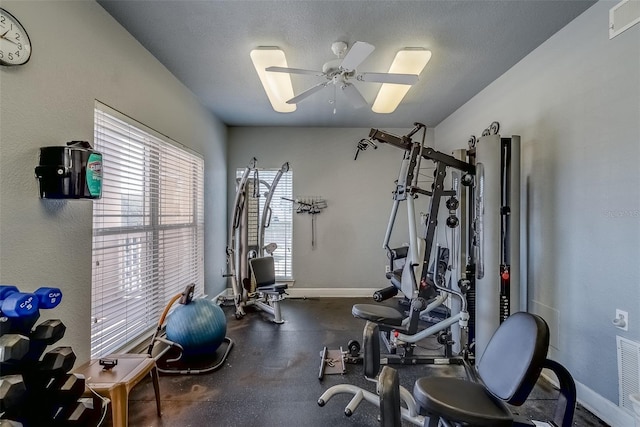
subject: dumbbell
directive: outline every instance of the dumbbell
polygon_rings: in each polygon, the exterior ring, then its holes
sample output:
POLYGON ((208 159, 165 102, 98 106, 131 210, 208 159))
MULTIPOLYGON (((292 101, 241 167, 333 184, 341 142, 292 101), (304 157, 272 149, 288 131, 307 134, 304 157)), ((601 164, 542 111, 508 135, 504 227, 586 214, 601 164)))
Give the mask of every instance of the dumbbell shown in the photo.
POLYGON ((22 335, 16 334, 7 334, 0 337, 0 363, 20 361, 27 353, 29 351, 30 343, 28 338, 22 335))
POLYGON ((38 298, 35 294, 29 293, 22 293, 14 286, 0 286, 0 310, 3 316, 10 317, 19 317, 28 316, 38 311, 38 298))
POLYGON ((41 287, 34 292, 38 299, 38 305, 40 309, 50 309, 54 308, 59 305, 62 299, 62 293, 59 288, 49 287, 41 287))
POLYGON ((71 347, 57 347, 47 352, 46 352, 40 361, 28 361, 25 369, 22 374, 27 388, 35 393, 43 392, 47 384, 67 374, 73 367, 76 360, 76 356, 71 347))
MULTIPOLYGON (((28 316, 16 317, 3 317, 0 323, 0 336, 7 334, 19 334, 29 336, 33 328, 40 316, 39 310, 28 316)), ((4 316, 1 312, 0 316, 4 316)))
POLYGON ((40 365, 39 360, 47 347, 57 342, 64 337, 66 329, 65 325, 58 319, 50 319, 41 323, 34 329, 28 333, 29 337, 13 333, 0 336, 0 369, 3 374, 16 373, 22 373, 26 370, 30 371, 25 378, 27 382, 34 380, 39 384, 44 376, 35 371, 34 366, 40 365))
POLYGON ((25 384, 21 375, 7 375, 0 377, 0 413, 4 413, 13 410, 25 400, 26 394, 26 389, 25 384))
POLYGON ((26 361, 35 361, 39 360, 47 346, 54 344, 64 337, 66 330, 66 326, 58 319, 50 319, 44 321, 29 333, 29 346, 28 351, 24 358, 26 361))
MULTIPOLYGON (((19 298, 24 299, 29 295, 35 295, 37 302, 37 309, 52 309, 59 305, 62 299, 62 293, 59 288, 51 287, 41 287, 31 294, 32 293, 23 293, 19 291, 17 287, 4 285, 0 287, 0 300, 4 300, 13 301, 19 298), (12 300, 11 295, 14 295, 12 300)), ((4 309, 4 304, 2 304, 2 310, 5 315, 9 317, 20 317, 25 316, 36 310, 34 310, 28 313, 19 312, 17 316, 8 314, 4 309)), ((12 307, 7 306, 8 309, 12 307)))
POLYGON ((60 417, 64 424, 70 426, 80 426, 95 425, 97 424, 101 414, 101 400, 97 395, 92 397, 80 398, 72 408, 73 409, 69 415, 64 416, 64 418, 60 417))
POLYGON ((73 367, 76 360, 76 356, 71 347, 61 346, 49 351, 44 355, 42 359, 38 364, 37 369, 40 374, 44 374, 50 378, 57 378, 69 372, 73 367))
POLYGON ((81 374, 73 373, 75 374, 66 374, 54 380, 47 384, 46 390, 49 396, 47 400, 55 402, 55 405, 62 406, 67 406, 78 400, 85 391, 85 377, 81 374))
POLYGON ((30 393, 29 397, 32 402, 38 402, 38 414, 28 414, 30 424, 37 425, 45 425, 58 426, 57 422, 65 419, 75 408, 79 399, 81 398, 85 391, 85 377, 80 374, 66 374, 56 378, 52 378, 41 388, 28 389, 30 393))

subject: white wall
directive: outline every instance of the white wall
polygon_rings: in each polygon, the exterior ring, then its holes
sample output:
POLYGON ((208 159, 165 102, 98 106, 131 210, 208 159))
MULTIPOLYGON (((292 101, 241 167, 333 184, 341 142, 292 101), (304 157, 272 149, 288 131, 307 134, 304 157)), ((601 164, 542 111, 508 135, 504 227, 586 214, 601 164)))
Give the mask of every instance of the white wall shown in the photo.
POLYGON ((27 291, 46 285, 61 287, 64 297, 60 307, 42 316, 60 318, 68 328, 61 345, 72 345, 80 363, 89 358, 91 291, 91 247, 92 201, 55 201, 39 199, 34 169, 38 162, 39 147, 63 144, 71 140, 93 141, 93 107, 96 99, 194 149, 205 157, 206 175, 206 274, 208 291, 215 294, 224 287, 224 281, 210 273, 224 266, 224 242, 226 233, 226 128, 203 108, 192 94, 107 13, 94 1, 49 1, 45 2, 3 1, 2 6, 16 16, 27 29, 34 47, 31 61, 21 67, 0 69, 0 234, 0 283, 15 285, 27 291))
MULTIPOLYGON (((360 154, 354 162, 356 143, 369 135, 369 128, 262 128, 229 128, 228 182, 229 209, 233 203, 235 170, 246 166, 252 157, 257 157, 259 168, 279 168, 284 161, 289 161, 293 172, 294 196, 321 196, 327 200, 328 207, 317 216, 317 248, 311 249, 311 217, 307 214, 294 214, 293 272, 297 288, 380 288, 388 286, 384 269, 388 262, 382 245, 392 204, 392 194, 398 174, 403 151, 381 143, 376 151, 370 148, 360 154)), ((406 213, 401 209, 391 246, 407 243, 406 213)), ((399 136, 408 130, 385 129, 399 136)))
MULTIPOLYGON (((522 183, 528 216, 526 224, 529 310, 542 313, 549 323, 557 345, 551 355, 564 364, 581 384, 581 397, 598 412, 607 412, 608 402, 597 402, 600 396, 618 405, 616 334, 640 342, 640 167, 640 24, 612 40, 608 40, 608 11, 616 2, 598 2, 436 127, 435 137, 438 148, 443 151, 465 146, 470 134, 477 135, 495 119, 501 123, 501 135, 522 135, 523 179, 522 183), (631 322, 628 333, 618 330, 612 324, 616 307, 628 311, 631 322)), ((623 425, 619 420, 608 418, 613 425, 623 425)))

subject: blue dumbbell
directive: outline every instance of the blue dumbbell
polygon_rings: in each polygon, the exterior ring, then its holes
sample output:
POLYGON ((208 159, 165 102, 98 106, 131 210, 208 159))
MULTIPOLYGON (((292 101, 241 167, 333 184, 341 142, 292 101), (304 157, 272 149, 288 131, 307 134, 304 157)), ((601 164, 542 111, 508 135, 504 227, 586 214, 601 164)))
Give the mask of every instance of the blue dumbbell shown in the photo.
POLYGON ((32 293, 25 293, 19 292, 18 288, 14 286, 0 286, 0 311, 4 317, 22 317, 29 316, 37 312, 38 312, 38 297, 32 293))
POLYGON ((38 299, 38 307, 41 309, 51 309, 55 307, 60 304, 62 297, 62 293, 59 288, 47 287, 41 287, 34 292, 38 299))

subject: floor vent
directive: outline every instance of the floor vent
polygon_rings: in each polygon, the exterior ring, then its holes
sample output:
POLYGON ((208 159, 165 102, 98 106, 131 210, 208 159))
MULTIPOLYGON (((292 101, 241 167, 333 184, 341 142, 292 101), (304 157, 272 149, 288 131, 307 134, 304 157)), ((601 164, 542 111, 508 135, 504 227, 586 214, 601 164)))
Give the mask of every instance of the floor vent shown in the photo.
POLYGON ((640 343, 639 343, 617 336, 618 379, 619 387, 619 406, 633 412, 632 403, 628 396, 631 394, 640 393, 640 343))
POLYGON ((611 39, 620 34, 634 25, 640 22, 640 1, 634 0, 623 0, 615 6, 610 9, 609 16, 609 38, 611 39))

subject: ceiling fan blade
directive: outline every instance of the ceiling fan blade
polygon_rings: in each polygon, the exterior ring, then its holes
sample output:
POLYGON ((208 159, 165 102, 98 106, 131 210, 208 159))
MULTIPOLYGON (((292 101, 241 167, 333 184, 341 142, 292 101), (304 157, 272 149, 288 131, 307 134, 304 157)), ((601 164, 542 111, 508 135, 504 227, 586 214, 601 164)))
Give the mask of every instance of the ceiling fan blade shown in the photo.
POLYGON ((298 95, 285 102, 288 104, 296 104, 302 100, 315 93, 321 90, 331 83, 331 81, 327 81, 314 86, 304 91, 298 95))
POLYGON ((340 66, 342 69, 349 70, 354 70, 372 53, 375 48, 375 46, 365 42, 357 41, 346 54, 340 66))
POLYGON ((272 72, 288 73, 295 74, 302 74, 320 76, 324 76, 324 73, 321 71, 308 70, 304 69, 290 68, 284 67, 270 66, 265 69, 265 71, 272 72))
POLYGON ((405 74, 383 73, 362 73, 355 78, 360 81, 370 82, 385 83, 412 85, 419 81, 418 75, 414 74, 405 74))
POLYGON ((353 84, 349 83, 345 83, 341 88, 347 99, 351 103, 354 108, 362 108, 368 104, 359 91, 353 84))

